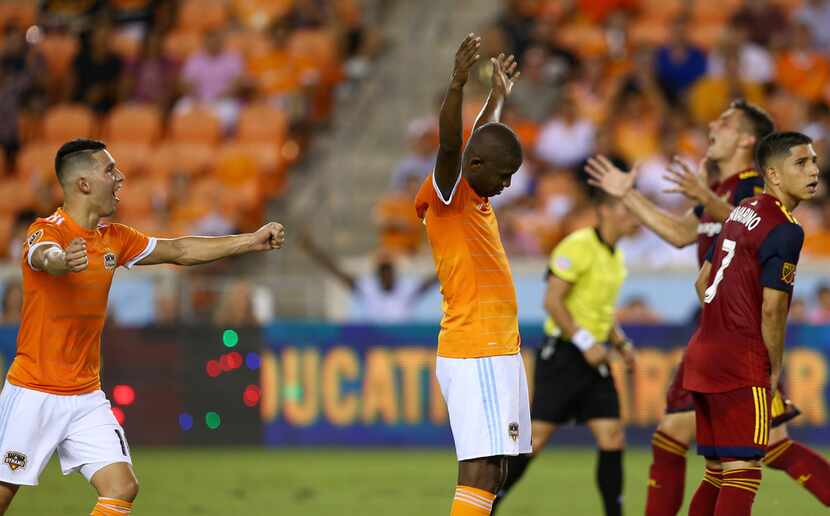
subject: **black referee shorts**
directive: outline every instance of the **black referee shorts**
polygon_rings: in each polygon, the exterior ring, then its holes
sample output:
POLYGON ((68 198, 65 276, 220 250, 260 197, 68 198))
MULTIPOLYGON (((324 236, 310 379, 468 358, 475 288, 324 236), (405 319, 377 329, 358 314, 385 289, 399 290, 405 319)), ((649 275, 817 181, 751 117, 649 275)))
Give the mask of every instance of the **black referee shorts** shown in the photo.
POLYGON ((531 419, 545 421, 559 425, 571 422, 583 423, 589 420, 602 418, 619 419, 620 415, 618 394, 609 368, 605 366, 598 369, 588 364, 580 350, 571 342, 552 337, 547 337, 544 343, 537 353, 534 380, 534 395, 531 408, 531 419))

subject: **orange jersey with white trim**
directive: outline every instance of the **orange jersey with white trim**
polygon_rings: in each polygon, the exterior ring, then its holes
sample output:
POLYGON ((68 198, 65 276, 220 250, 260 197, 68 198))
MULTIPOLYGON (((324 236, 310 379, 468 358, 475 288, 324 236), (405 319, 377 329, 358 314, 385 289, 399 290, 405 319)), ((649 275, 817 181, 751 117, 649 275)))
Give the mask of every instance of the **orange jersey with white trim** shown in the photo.
POLYGON ((416 197, 415 204, 417 215, 424 221, 443 295, 443 317, 439 336, 438 355, 451 358, 471 358, 515 354, 520 348, 516 296, 510 267, 500 237, 497 220, 489 200, 476 194, 465 178, 460 177, 448 202, 443 201, 431 174, 423 183, 416 197))
POLYGON ((107 310, 108 296, 115 270, 119 266, 131 267, 152 252, 156 241, 127 226, 119 224, 102 224, 92 231, 81 227, 60 208, 49 217, 37 219, 29 228, 21 259, 23 275, 23 305, 15 358, 6 377, 10 383, 18 386, 59 395, 73 395, 91 392, 100 389, 100 343, 107 310), (87 269, 78 273, 69 272, 57 277, 35 269, 31 262, 32 254, 39 246, 53 243, 65 249, 72 240, 79 237, 85 239, 88 258, 87 269))

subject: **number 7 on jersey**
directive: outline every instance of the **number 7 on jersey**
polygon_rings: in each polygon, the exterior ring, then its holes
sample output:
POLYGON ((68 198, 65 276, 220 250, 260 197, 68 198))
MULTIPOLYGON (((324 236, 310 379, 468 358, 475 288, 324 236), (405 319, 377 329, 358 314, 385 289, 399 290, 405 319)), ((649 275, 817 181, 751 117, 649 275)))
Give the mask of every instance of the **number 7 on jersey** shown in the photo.
POLYGON ((722 250, 726 252, 726 253, 711 285, 706 289, 704 297, 704 303, 708 304, 715 298, 719 284, 723 279, 724 272, 731 262, 735 254, 736 242, 728 239, 724 239, 722 245, 722 250))

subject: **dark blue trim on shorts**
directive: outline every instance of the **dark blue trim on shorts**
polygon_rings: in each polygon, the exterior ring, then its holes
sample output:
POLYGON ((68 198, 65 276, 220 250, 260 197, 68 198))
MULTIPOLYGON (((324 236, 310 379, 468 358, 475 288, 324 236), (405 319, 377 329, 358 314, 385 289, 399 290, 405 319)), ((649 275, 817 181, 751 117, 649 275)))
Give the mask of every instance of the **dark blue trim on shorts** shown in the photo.
POLYGON ((721 447, 697 445, 697 454, 710 459, 715 458, 756 459, 760 459, 764 457, 767 450, 763 447, 721 447))
POLYGON ((671 409, 667 408, 666 410, 666 414, 672 414, 679 413, 692 412, 696 411, 693 405, 689 405, 691 406, 671 409))

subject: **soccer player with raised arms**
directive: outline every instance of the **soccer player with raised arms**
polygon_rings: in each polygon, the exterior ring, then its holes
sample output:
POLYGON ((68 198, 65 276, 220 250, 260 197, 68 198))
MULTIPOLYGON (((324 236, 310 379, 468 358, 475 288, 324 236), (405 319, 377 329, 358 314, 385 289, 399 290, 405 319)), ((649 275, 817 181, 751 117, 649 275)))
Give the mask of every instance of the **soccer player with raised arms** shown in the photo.
POLYGON ((700 325, 690 341, 684 363, 683 387, 694 394, 698 451, 707 461, 705 475, 690 505, 690 516, 748 516, 761 481, 760 461, 765 455, 769 439, 772 395, 781 374, 787 318, 804 232, 791 213, 800 203, 815 196, 818 185, 819 170, 811 139, 799 132, 772 133, 760 142, 756 154, 766 185, 763 193, 745 200, 729 215, 717 240, 709 250, 695 286, 703 308, 700 325))
POLYGON ((115 213, 124 177, 104 143, 93 140, 73 140, 60 147, 55 158, 56 173, 64 195, 63 205, 47 218, 37 219, 28 230, 21 258, 24 296, 16 356, 10 368, 0 398, 0 515, 5 513, 20 486, 33 486, 56 450, 64 473, 80 472, 96 490, 99 496, 91 515, 106 516, 130 514, 138 488, 125 435, 111 411, 110 404, 101 388, 100 369, 101 336, 106 317, 109 290, 117 267, 159 264, 197 265, 240 254, 281 248, 284 240, 284 227, 271 221, 254 233, 219 237, 151 238, 126 225, 100 222, 115 213))
POLYGON ((516 296, 508 260, 500 238, 496 216, 488 199, 510 186, 511 178, 522 164, 522 149, 514 132, 499 122, 502 106, 519 74, 513 56, 492 58, 492 89, 476 122, 468 144, 464 148, 462 115, 463 89, 471 69, 479 58, 480 39, 471 34, 465 38, 456 54, 451 82, 441 109, 439 124, 440 145, 435 170, 425 180, 415 199, 416 214, 424 221, 443 295, 443 315, 438 341, 436 373, 448 410, 459 466, 457 484, 451 510, 451 516, 490 515, 493 501, 506 473, 506 457, 531 451, 530 417, 526 377, 520 351, 516 296))

